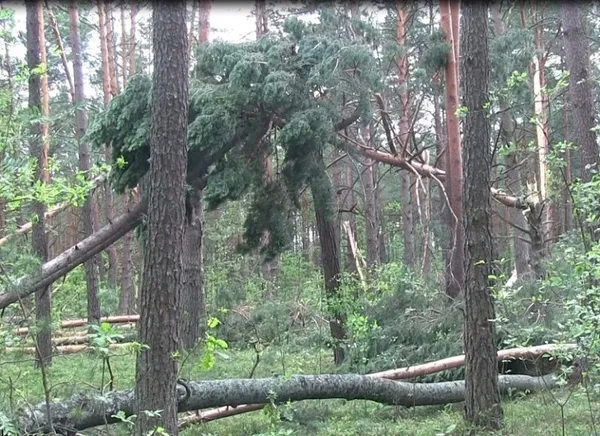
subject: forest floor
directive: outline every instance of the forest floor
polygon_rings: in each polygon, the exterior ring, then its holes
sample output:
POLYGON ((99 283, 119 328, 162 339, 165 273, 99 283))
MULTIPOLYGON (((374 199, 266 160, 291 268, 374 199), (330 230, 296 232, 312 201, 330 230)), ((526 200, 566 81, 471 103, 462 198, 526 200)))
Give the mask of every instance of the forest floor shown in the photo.
MULTIPOLYGON (((262 410, 191 427, 181 433, 186 436, 217 435, 451 435, 468 434, 468 429, 462 419, 462 404, 442 406, 420 407, 410 409, 387 406, 365 401, 316 400, 278 406, 276 410, 270 407, 262 410)), ((504 399, 505 426, 502 431, 491 433, 476 431, 470 434, 525 435, 597 435, 592 419, 599 420, 600 398, 597 394, 589 398, 582 388, 572 392, 560 390, 504 399)), ((87 391, 108 385, 108 371, 101 358, 88 352, 72 355, 56 356, 49 372, 52 398, 58 399, 66 397, 77 391, 87 391)), ((11 403, 38 403, 43 397, 40 371, 34 368, 31 357, 5 354, 0 362, 0 410, 11 411, 11 403)), ((311 374, 333 372, 330 355, 327 349, 312 352, 305 348, 272 346, 262 352, 254 377, 267 377, 277 374, 311 374)), ((199 366, 200 357, 193 354, 183 361, 182 377, 189 379, 204 379, 238 377, 247 378, 256 358, 254 350, 232 351, 217 356, 213 368, 204 372, 199 366)), ((119 349, 110 359, 116 390, 132 388, 135 372, 135 359, 133 354, 119 349)), ((131 432, 122 424, 103 429, 84 431, 85 435, 125 435, 131 432)))

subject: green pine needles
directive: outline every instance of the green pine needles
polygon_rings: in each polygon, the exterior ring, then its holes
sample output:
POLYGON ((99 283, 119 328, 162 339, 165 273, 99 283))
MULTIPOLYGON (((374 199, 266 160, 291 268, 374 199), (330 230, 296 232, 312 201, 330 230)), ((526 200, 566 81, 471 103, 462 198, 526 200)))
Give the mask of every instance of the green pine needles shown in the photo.
MULTIPOLYGON (((358 111, 364 120, 371 119, 371 96, 380 89, 373 49, 359 39, 344 36, 347 32, 342 31, 349 19, 328 10, 326 18, 317 24, 307 24, 295 18, 286 20, 283 34, 266 36, 255 42, 235 44, 220 41, 198 47, 190 86, 188 184, 192 190, 202 188, 207 177, 204 199, 210 209, 228 200, 238 200, 250 192, 252 200, 245 227, 245 250, 251 250, 262 246, 261 239, 266 229, 270 234, 270 243, 261 249, 268 258, 274 256, 290 243, 288 219, 302 189, 325 175, 321 157, 336 139, 334 125, 358 111), (270 155, 274 162, 274 178, 268 182, 264 176, 264 159, 270 155)), ((112 182, 118 193, 141 183, 148 170, 152 79, 142 74, 132 77, 123 93, 112 100, 107 110, 97 116, 87 135, 95 146, 112 144, 112 182)), ((319 204, 333 203, 330 189, 324 184, 323 200, 319 204)))

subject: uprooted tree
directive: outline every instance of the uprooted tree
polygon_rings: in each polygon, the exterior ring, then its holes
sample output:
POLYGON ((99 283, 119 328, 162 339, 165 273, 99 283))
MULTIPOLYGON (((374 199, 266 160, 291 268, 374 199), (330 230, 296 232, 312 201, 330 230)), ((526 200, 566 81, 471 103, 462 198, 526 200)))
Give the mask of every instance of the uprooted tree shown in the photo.
MULTIPOLYGON (((208 208, 216 208, 226 200, 236 200, 249 193, 253 200, 245 222, 244 250, 260 250, 269 259, 288 246, 292 238, 287 221, 293 208, 299 205, 299 193, 308 186, 315 200, 319 234, 323 253, 323 268, 330 310, 330 325, 337 363, 344 359, 339 342, 345 338, 343 309, 337 301, 339 265, 339 240, 334 235, 333 217, 335 212, 331 184, 325 174, 324 155, 329 147, 337 147, 354 156, 365 155, 376 161, 400 167, 418 176, 443 181, 445 172, 409 154, 395 151, 393 134, 384 138, 391 152, 370 147, 345 135, 357 121, 379 116, 389 124, 377 93, 383 87, 376 73, 374 56, 367 43, 361 44, 328 27, 328 17, 324 15, 318 24, 307 24, 293 18, 286 22, 283 36, 266 36, 255 42, 236 44, 221 42, 199 46, 190 88, 188 178, 190 205, 195 194, 202 189, 208 208), (275 155, 277 164, 272 181, 264 179, 261 156, 275 155), (264 243, 263 235, 267 233, 270 239, 264 243)), ((123 93, 112 100, 106 111, 97 115, 86 136, 98 147, 110 142, 112 148, 111 182, 117 192, 140 185, 144 195, 145 176, 148 172, 151 101, 151 79, 139 73, 130 79, 123 93)), ((142 222, 147 207, 146 199, 137 204, 130 204, 126 213, 0 293, 0 308, 4 308, 43 286, 56 280, 113 243, 142 222)), ((493 189, 492 196, 506 206, 530 210, 536 206, 493 189)))

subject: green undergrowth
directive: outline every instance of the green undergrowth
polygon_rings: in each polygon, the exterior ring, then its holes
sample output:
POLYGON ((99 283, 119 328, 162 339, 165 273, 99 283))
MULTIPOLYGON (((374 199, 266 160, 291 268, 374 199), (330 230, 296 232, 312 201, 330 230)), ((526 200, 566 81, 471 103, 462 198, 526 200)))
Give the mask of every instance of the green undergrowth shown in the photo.
MULTIPOLYGON (((366 401, 316 400, 281 405, 188 428, 182 435, 358 435, 367 434, 390 435, 456 435, 465 434, 469 431, 462 419, 462 405, 453 405, 409 408, 386 406, 366 401)), ((600 404, 600 398, 594 395, 588 398, 584 390, 580 388, 569 396, 569 391, 561 390, 526 396, 519 394, 504 399, 505 427, 501 432, 485 433, 478 431, 474 434, 524 435, 582 435, 595 434, 592 427, 590 410, 597 411, 600 404), (563 420, 560 405, 565 402, 563 420)), ((93 354, 78 353, 73 355, 57 356, 49 370, 51 397, 57 400, 75 392, 96 391, 108 382, 108 375, 100 359, 93 354)), ((4 358, 0 368, 0 410, 8 411, 42 400, 43 394, 40 372, 33 367, 33 361, 26 356, 13 355, 11 360, 4 358)), ((274 375, 311 374, 334 372, 329 349, 325 348, 290 352, 289 347, 274 346, 263 349, 253 377, 269 377, 274 375)), ((257 357, 255 351, 249 348, 244 350, 229 350, 216 356, 215 365, 209 370, 201 369, 199 352, 182 358, 181 376, 187 379, 211 379, 248 377, 257 357)), ((116 390, 132 389, 135 375, 135 359, 133 354, 121 349, 110 357, 116 390)), ((103 434, 126 435, 129 431, 122 425, 111 425, 108 433, 104 429, 86 430, 87 435, 103 434)))

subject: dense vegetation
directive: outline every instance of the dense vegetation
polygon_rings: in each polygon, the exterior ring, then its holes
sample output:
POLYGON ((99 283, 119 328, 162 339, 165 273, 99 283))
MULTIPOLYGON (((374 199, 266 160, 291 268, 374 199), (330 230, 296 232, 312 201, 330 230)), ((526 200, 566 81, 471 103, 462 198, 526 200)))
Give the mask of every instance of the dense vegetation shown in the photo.
MULTIPOLYGON (((182 380, 201 380, 274 377, 283 381, 300 374, 366 374, 434 361, 464 353, 464 294, 454 297, 450 290, 461 237, 454 220, 456 195, 453 187, 452 116, 465 125, 470 109, 460 105, 451 113, 449 60, 454 50, 444 27, 443 1, 410 5, 377 4, 277 7, 258 1, 256 19, 270 22, 252 42, 204 41, 206 1, 189 7, 191 27, 185 241, 181 283, 201 283, 182 290, 182 309, 198 308, 185 322, 201 324, 191 347, 182 346, 175 356, 182 380), (197 240, 190 232, 198 224, 197 240)), ((494 260, 487 279, 495 307, 495 342, 498 349, 565 343, 578 345, 549 358, 499 364, 499 371, 535 376, 554 373, 560 388, 528 395, 520 392, 503 397, 504 434, 596 434, 598 401, 600 281, 598 224, 600 179, 586 138, 581 135, 580 102, 572 100, 582 55, 595 52, 598 23, 595 5, 570 9, 558 4, 530 5, 490 5, 489 46, 489 97, 484 109, 488 121, 492 197, 490 223, 494 260), (569 40, 572 23, 587 23, 585 44, 569 40)), ((18 51, 32 42, 21 33, 26 10, 0 9, 0 42, 3 46, 0 99, 0 237, 1 298, 43 271, 39 249, 22 227, 31 220, 35 235, 46 234, 48 261, 107 226, 108 232, 118 216, 149 200, 153 101, 152 30, 145 5, 117 6, 115 5, 45 6, 44 62, 32 69, 18 51), (70 74, 78 44, 82 44, 85 84, 70 74), (36 79, 42 92, 40 102, 24 101, 36 79), (77 102, 76 87, 86 87, 86 101, 77 102), (90 116, 89 128, 76 115, 83 111, 90 116), (92 169, 84 166, 87 143, 92 169), (93 178, 107 174, 107 183, 93 178)), ((134 387, 136 358, 145 348, 132 326, 96 322, 88 303, 93 293, 103 316, 138 314, 149 219, 143 210, 140 226, 51 284, 51 313, 36 312, 41 292, 1 307, 0 342, 6 351, 0 361, 0 433, 14 434, 30 406, 95 393, 103 398, 134 387), (44 331, 55 338, 50 356, 44 358, 40 346, 44 331), (60 321, 85 318, 79 333, 68 333, 60 321), (70 354, 80 344, 87 352, 70 354)), ((187 427, 181 434, 464 434, 471 429, 462 419, 461 405, 410 407, 331 399, 279 404, 272 398, 262 411, 187 427)), ((424 375, 410 381, 431 383, 466 379, 461 367, 424 375)), ((89 430, 85 434, 130 434, 134 418, 116 412, 120 424, 89 430)), ((589 81, 592 96, 599 65, 587 56, 589 81)), ((598 155, 594 121, 592 154, 598 155)))

